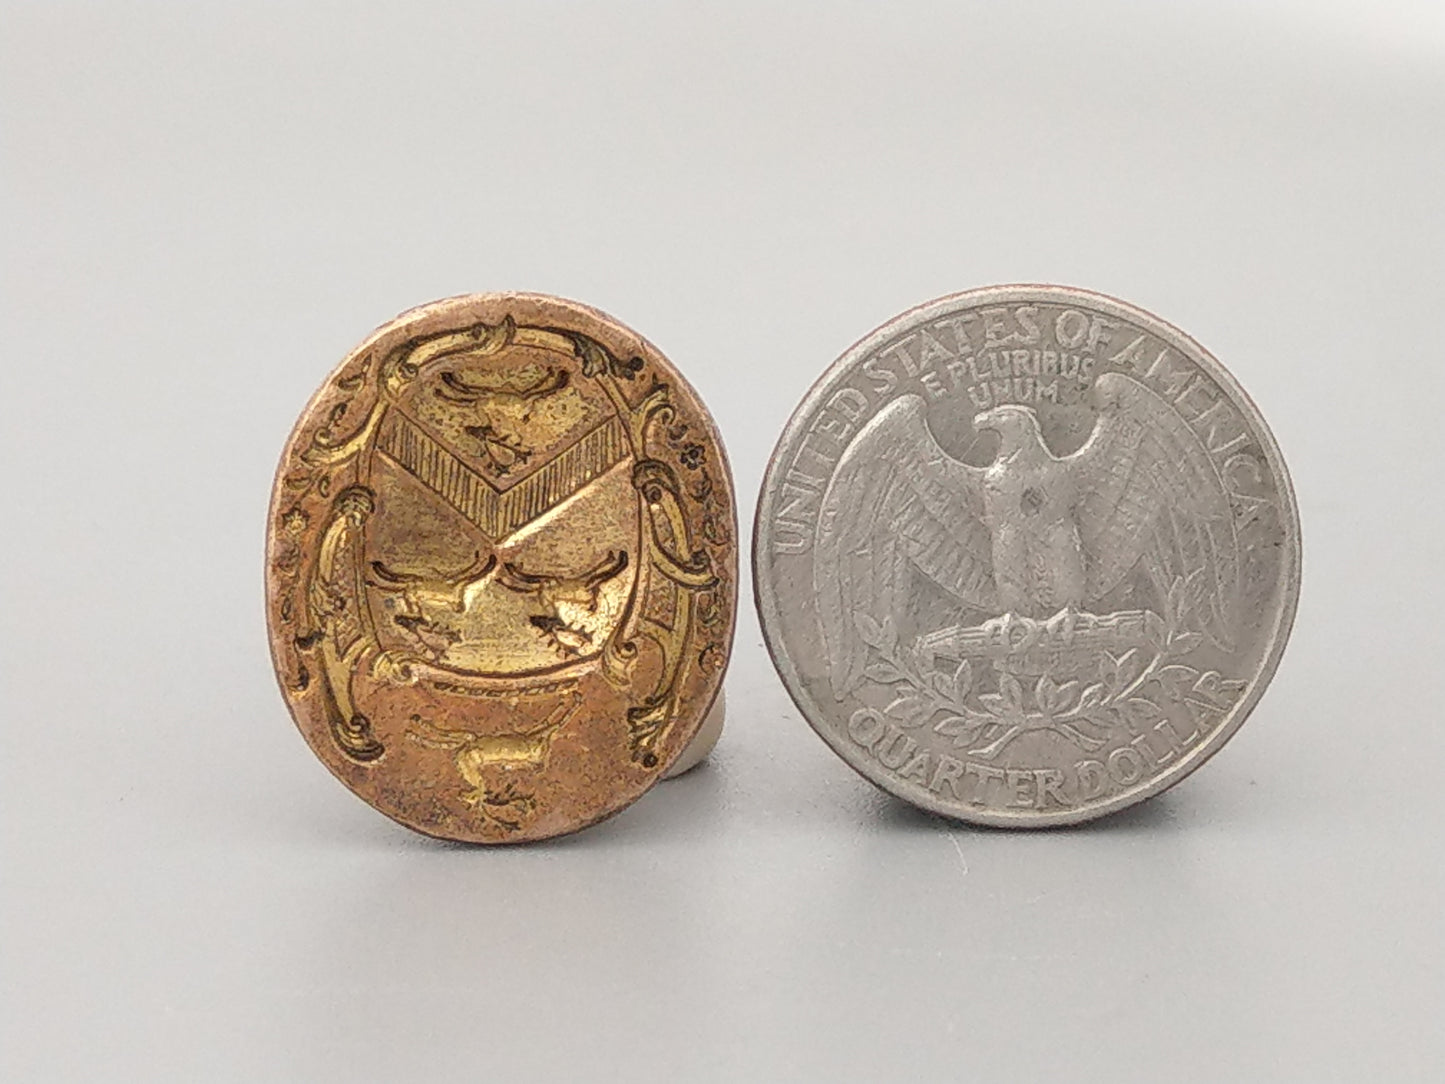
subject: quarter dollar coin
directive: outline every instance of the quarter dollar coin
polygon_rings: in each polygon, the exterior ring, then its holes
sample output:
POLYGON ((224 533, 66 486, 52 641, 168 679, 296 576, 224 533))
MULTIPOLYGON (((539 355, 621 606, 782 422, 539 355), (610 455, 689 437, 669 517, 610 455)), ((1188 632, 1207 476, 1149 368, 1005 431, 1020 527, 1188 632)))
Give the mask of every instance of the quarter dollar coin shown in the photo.
POLYGON ((1177 783, 1221 748, 1255 707, 1277 667, 1296 612, 1301 528, 1282 454, 1255 405, 1223 365, 1184 333, 1145 311, 1096 293, 1056 286, 1009 285, 945 296, 900 315, 849 349, 817 382, 788 422, 765 477, 756 519, 754 576, 760 619, 775 666, 802 714, 834 751, 871 782, 925 810, 992 826, 1027 827, 1078 823, 1130 806, 1177 783))

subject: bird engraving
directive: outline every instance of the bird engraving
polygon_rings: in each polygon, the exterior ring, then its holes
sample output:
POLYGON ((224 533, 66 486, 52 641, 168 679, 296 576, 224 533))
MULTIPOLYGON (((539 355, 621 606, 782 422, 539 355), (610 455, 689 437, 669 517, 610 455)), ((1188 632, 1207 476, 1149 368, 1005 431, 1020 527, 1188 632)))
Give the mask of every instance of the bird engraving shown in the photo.
POLYGON ((1075 626, 1095 623, 1084 607, 1106 596, 1140 568, 1161 601, 1177 581, 1187 582, 1200 633, 1226 648, 1237 590, 1239 555, 1232 512, 1224 484, 1202 440, 1167 402, 1135 378, 1113 372, 1099 376, 1092 393, 1098 413, 1091 435, 1075 453, 1057 457, 1045 443, 1036 413, 1025 405, 1001 404, 974 417, 975 428, 998 433, 999 450, 989 465, 975 468, 944 453, 927 426, 924 399, 914 394, 899 396, 865 424, 840 460, 823 497, 816 537, 814 582, 832 689, 840 701, 862 681, 868 647, 858 632, 858 614, 874 621, 906 614, 914 603, 917 574, 938 586, 965 610, 995 615, 981 627, 1007 635, 1017 621, 1070 636, 1075 626))
POLYGON ((536 596, 545 612, 531 616, 530 623, 557 649, 565 655, 575 656, 592 646, 592 635, 578 618, 597 613, 602 586, 623 572, 628 566, 627 551, 611 551, 597 564, 577 575, 529 573, 512 562, 504 562, 495 582, 514 593, 536 596))

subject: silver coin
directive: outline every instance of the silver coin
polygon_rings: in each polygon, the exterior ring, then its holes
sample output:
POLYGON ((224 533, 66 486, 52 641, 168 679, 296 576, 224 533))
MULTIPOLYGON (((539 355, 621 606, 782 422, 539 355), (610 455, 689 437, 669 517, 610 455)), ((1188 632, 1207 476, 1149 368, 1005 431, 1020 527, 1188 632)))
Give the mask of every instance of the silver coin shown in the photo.
POLYGON ((869 780, 924 809, 978 823, 1020 827, 1074 823, 1104 815, 1154 795, 1188 775, 1221 747, 1248 716, 1275 671, 1293 622, 1299 587, 1300 533, 1293 491, 1278 447, 1254 404, 1224 367, 1184 333, 1140 309, 1092 292, 1056 286, 999 286, 943 297, 902 314, 849 349, 812 388, 789 421, 767 471, 755 522, 754 577, 762 626, 773 661, 803 715, 834 751, 869 780))

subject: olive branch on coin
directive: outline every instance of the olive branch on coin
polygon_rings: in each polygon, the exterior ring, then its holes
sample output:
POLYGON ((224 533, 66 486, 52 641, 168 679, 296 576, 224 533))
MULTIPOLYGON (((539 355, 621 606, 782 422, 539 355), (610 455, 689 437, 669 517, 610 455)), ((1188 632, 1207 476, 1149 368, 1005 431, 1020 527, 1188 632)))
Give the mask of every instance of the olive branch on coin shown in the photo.
POLYGON ((998 660, 996 690, 975 693, 976 678, 971 660, 964 658, 952 669, 939 668, 936 659, 915 643, 903 645, 890 616, 879 621, 860 611, 854 614, 858 635, 877 657, 865 667, 863 676, 898 693, 882 712, 903 729, 927 725, 972 755, 991 760, 1022 735, 1049 730, 1091 753, 1122 732, 1134 737, 1168 717, 1164 705, 1193 705, 1217 712, 1231 705, 1245 682, 1224 680, 1217 670, 1203 671, 1178 661, 1200 644, 1202 633, 1190 629, 1187 620, 1195 600, 1193 577, 1176 579, 1167 594, 1164 617, 1150 610, 1145 616, 1145 643, 1118 654, 1099 650, 1099 680, 1087 683, 1074 679, 1059 682, 1045 672, 1032 684, 1032 707, 1026 705, 1025 685, 998 660))

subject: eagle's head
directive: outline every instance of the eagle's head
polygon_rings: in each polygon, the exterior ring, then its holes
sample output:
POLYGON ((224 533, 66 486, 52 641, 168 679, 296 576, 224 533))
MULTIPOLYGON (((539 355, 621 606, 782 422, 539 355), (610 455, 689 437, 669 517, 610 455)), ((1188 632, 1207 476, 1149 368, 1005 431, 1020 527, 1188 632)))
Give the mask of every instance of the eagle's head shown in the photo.
POLYGON ((1092 390, 1092 399, 1101 414, 1113 413, 1127 407, 1126 393, 1132 382, 1128 378, 1115 373, 1106 373, 1099 376, 1092 390))
POLYGON ((978 414, 974 417, 974 425, 977 431, 991 430, 997 432, 1001 437, 1000 456, 1009 456, 1029 446, 1043 444, 1036 414, 1031 408, 1015 404, 1004 404, 978 414))

